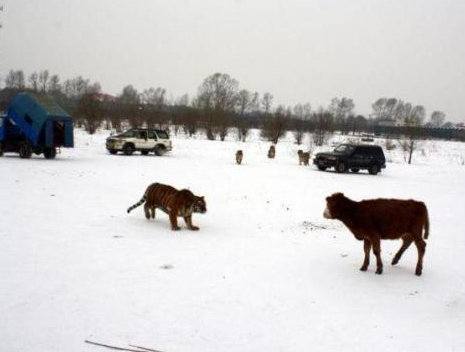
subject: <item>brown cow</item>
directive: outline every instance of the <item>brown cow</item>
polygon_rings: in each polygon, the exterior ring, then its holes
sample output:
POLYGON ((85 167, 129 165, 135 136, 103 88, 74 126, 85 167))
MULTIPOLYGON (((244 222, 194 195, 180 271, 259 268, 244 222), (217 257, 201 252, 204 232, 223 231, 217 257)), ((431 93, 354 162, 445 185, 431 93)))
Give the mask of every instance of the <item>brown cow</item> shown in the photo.
POLYGON ((426 205, 422 202, 413 200, 381 199, 365 200, 357 202, 346 197, 341 193, 336 193, 326 198, 327 205, 323 215, 329 219, 337 219, 343 222, 358 240, 363 240, 365 256, 363 264, 360 270, 366 271, 369 264, 370 250, 373 246, 373 252, 377 260, 377 274, 382 274, 383 266, 380 254, 381 250, 380 243, 382 239, 403 239, 403 244, 392 260, 392 265, 396 265, 405 251, 414 241, 418 251, 418 259, 415 274, 419 276, 422 272, 423 257, 425 253, 426 242, 423 240, 428 238, 429 232, 429 219, 426 205), (423 237, 421 232, 425 230, 423 237))

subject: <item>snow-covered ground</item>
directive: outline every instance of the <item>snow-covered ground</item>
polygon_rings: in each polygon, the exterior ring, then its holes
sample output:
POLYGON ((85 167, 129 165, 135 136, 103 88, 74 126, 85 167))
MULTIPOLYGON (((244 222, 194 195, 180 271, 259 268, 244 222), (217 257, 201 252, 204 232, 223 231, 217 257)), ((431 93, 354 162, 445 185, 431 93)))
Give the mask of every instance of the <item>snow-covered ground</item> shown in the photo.
POLYGON ((106 351, 101 347, 84 344, 85 339, 121 346, 141 345, 169 352, 362 351, 436 352, 465 351, 465 165, 465 143, 424 141, 411 166, 406 164, 399 150, 388 153, 389 164, 382 174, 375 177, 366 173, 342 175, 297 165, 296 146, 289 141, 279 142, 275 161, 265 158, 269 143, 253 138, 247 143, 211 141, 200 139, 174 139, 174 151, 165 157, 108 155, 104 147, 105 132, 92 136, 76 131, 76 148, 62 151, 55 161, 39 157, 23 160, 12 154, 0 158, 0 351, 106 351), (412 198, 425 201, 429 209, 432 228, 425 257, 423 277, 413 275, 417 254, 414 245, 407 251, 397 267, 389 266, 393 255, 400 245, 400 241, 382 242, 382 252, 385 268, 383 276, 374 275, 374 259, 368 272, 359 272, 363 257, 362 246, 340 222, 323 219, 325 197, 339 190, 355 200, 380 197, 412 198), (205 215, 194 214, 193 220, 200 228, 199 232, 188 231, 182 221, 182 231, 171 232, 167 215, 158 212, 156 221, 145 220, 142 207, 128 215, 125 210, 140 199, 147 185, 153 182, 165 183, 206 196, 208 211, 205 215), (243 166, 233 163, 236 149, 244 150, 243 166))

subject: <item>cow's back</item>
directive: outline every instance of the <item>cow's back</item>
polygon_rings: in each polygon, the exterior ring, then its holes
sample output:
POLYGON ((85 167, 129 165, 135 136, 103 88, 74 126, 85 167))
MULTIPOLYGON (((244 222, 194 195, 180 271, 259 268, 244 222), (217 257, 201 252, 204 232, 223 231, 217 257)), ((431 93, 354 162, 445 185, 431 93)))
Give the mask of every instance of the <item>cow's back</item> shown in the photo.
POLYGON ((374 199, 372 200, 361 201, 358 205, 358 217, 366 231, 378 233, 382 239, 396 239, 406 233, 410 233, 416 229, 421 228, 427 216, 426 205, 422 202, 411 200, 383 199, 374 199))

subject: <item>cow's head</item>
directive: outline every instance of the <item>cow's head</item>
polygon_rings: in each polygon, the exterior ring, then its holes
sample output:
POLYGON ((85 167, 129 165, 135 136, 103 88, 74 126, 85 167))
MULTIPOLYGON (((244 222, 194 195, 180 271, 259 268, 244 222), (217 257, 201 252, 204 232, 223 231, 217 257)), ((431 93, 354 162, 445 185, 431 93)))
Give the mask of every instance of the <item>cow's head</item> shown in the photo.
POLYGON ((343 193, 334 193, 334 194, 326 198, 326 203, 327 201, 326 207, 324 211, 323 216, 328 219, 335 219, 339 218, 343 211, 347 200, 343 193))

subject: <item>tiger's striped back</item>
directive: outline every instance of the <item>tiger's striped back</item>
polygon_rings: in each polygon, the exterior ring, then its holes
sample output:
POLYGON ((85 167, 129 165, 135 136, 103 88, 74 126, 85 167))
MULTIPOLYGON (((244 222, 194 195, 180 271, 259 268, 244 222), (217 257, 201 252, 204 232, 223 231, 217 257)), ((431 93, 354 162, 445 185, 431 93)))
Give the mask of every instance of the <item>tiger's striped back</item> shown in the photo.
POLYGON ((186 189, 178 190, 171 186, 158 183, 152 183, 146 190, 139 202, 128 208, 127 212, 129 213, 134 209, 145 203, 144 208, 147 219, 151 218, 155 218, 155 209, 159 209, 168 214, 169 214, 173 229, 178 229, 176 224, 172 224, 176 221, 176 217, 180 217, 189 218, 189 222, 188 226, 192 229, 197 228, 192 225, 190 218, 194 212, 201 213, 206 213, 206 205, 204 197, 195 196, 191 191, 186 189))

